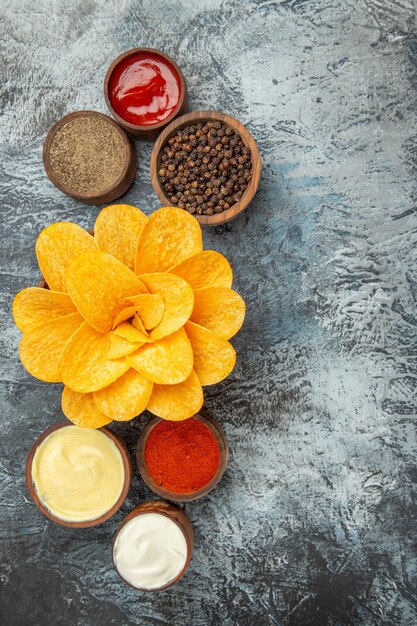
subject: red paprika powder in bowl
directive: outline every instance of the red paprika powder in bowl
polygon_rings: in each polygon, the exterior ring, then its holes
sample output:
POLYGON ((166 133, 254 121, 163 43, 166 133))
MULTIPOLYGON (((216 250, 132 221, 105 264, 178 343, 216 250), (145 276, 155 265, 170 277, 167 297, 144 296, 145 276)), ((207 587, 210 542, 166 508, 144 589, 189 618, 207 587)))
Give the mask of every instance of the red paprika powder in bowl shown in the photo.
POLYGON ((209 493, 220 481, 228 462, 228 444, 223 430, 214 418, 199 413, 193 417, 180 422, 171 421, 155 418, 148 424, 139 438, 136 455, 139 471, 145 483, 158 495, 174 501, 189 501, 197 499, 209 493))

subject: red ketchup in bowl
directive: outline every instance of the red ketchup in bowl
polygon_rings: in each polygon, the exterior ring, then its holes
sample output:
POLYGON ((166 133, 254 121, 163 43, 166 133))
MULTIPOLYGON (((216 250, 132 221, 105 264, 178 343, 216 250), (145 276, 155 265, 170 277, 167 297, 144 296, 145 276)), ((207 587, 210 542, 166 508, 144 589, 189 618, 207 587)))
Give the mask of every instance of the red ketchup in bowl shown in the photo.
POLYGON ((108 92, 111 104, 114 110, 122 119, 131 124, 139 126, 151 126, 164 121, 171 115, 178 105, 181 93, 181 84, 179 76, 173 65, 163 57, 151 52, 137 52, 123 59, 115 68, 110 76, 108 92))

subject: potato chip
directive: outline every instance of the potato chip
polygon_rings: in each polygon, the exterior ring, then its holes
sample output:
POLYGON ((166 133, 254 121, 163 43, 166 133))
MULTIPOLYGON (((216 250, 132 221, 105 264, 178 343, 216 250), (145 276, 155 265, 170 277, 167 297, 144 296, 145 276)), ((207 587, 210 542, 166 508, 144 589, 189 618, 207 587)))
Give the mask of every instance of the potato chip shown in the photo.
POLYGON ((189 418, 196 414, 201 408, 203 404, 203 391, 199 379, 193 370, 189 377, 181 383, 174 385, 154 385, 151 397, 146 408, 155 415, 164 419, 176 421, 184 420, 189 418))
POLYGON ((113 329, 123 322, 133 317, 136 311, 137 307, 133 305, 125 308, 117 315, 113 323, 113 329))
POLYGON ((142 322, 145 329, 153 329, 160 323, 164 314, 165 307, 164 298, 158 293, 155 294, 151 293, 149 294, 140 294, 129 298, 129 301, 135 304, 137 312, 142 322))
POLYGON ((201 385, 207 385, 216 384, 228 376, 235 366, 236 360, 236 352, 230 343, 220 338, 207 329, 192 322, 187 322, 185 328, 187 335, 191 341, 194 357, 194 369, 200 381, 201 385))
POLYGON ((187 379, 191 372, 193 367, 193 354, 190 342, 183 328, 156 342, 147 344, 141 348, 138 352, 126 357, 127 362, 138 371, 144 374, 146 378, 151 381, 160 384, 176 384, 182 382, 187 379))
POLYGON ((147 221, 146 215, 139 209, 130 205, 120 204, 105 207, 97 217, 94 228, 94 237, 100 250, 110 254, 119 260, 132 270, 134 269, 134 260, 139 238, 147 221))
POLYGON ((243 323, 245 315, 245 303, 239 294, 230 289, 221 287, 209 287, 209 288, 197 290, 194 293, 195 302, 193 311, 190 318, 194 322, 210 330, 222 339, 229 339, 237 333, 241 327, 243 323))
POLYGON ((110 347, 106 358, 113 360, 118 359, 133 353, 139 349, 143 344, 142 342, 131 342, 114 332, 109 333, 110 341, 110 347))
POLYGON ((92 393, 81 393, 73 391, 68 387, 64 387, 62 395, 61 404, 62 410, 66 417, 75 425, 82 428, 100 428, 111 422, 111 419, 99 411, 94 401, 92 393))
POLYGON ((68 315, 77 311, 68 294, 48 290, 50 289, 36 288, 25 288, 17 294, 13 303, 13 314, 16 325, 23 333, 27 332, 38 326, 63 316, 68 315))
POLYGON ((67 269, 67 286, 68 292, 77 308, 91 327, 101 333, 105 333, 112 329, 113 323, 121 311, 126 308, 126 296, 146 292, 146 289, 137 276, 122 263, 112 256, 97 250, 85 253, 75 258, 67 269))
POLYGON ((24 334, 21 340, 19 348, 19 354, 23 365, 32 376, 46 382, 60 382, 61 379, 58 367, 58 363, 62 353, 67 343, 83 322, 82 316, 78 313, 73 313, 68 315, 49 321, 31 330, 24 334))
POLYGON ((81 227, 71 222, 59 222, 46 227, 40 234, 36 243, 36 253, 39 266, 42 273, 50 289, 59 292, 67 292, 66 283, 66 276, 67 268, 74 258, 85 252, 98 249, 93 236, 88 233, 81 227))
POLYGON ((193 289, 198 289, 210 287, 224 287, 231 288, 233 279, 232 269, 226 258, 221 254, 215 251, 209 250, 204 250, 169 269, 169 273, 179 276, 188 282, 193 289))
POLYGON ((99 411, 118 421, 123 421, 132 419, 144 411, 149 401, 152 391, 153 383, 147 380, 143 375, 134 369, 130 369, 121 377, 113 383, 101 390, 93 394, 95 403, 99 411))
POLYGON ((59 371, 62 382, 73 390, 83 393, 96 391, 112 383, 126 372, 130 368, 125 359, 113 360, 107 359, 110 346, 110 339, 108 334, 101 334, 84 322, 71 338, 62 353, 59 363, 59 371))
POLYGON ((178 276, 166 273, 156 273, 152 274, 141 275, 140 278, 151 293, 159 293, 163 295, 165 306, 163 317, 159 325, 150 332, 151 339, 156 340, 168 335, 181 328, 190 317, 194 303, 194 295, 192 290, 188 283, 178 276))
MULTIPOLYGON (((141 334, 147 337, 149 337, 148 333, 145 328, 141 319, 137 313, 135 313, 134 317, 133 317, 131 322, 134 328, 138 330, 141 334)), ((150 337, 149 340, 150 342, 150 337)))
POLYGON ((138 329, 128 322, 123 322, 113 331, 118 335, 126 339, 131 342, 139 342, 137 343, 149 342, 151 341, 147 334, 146 330, 143 329, 143 331, 138 329))
POLYGON ((196 254, 202 250, 202 234, 200 225, 196 219, 183 209, 171 207, 166 207, 158 210, 151 215, 143 230, 138 243, 135 260, 135 271, 138 275, 153 272, 162 272, 187 258, 196 254))

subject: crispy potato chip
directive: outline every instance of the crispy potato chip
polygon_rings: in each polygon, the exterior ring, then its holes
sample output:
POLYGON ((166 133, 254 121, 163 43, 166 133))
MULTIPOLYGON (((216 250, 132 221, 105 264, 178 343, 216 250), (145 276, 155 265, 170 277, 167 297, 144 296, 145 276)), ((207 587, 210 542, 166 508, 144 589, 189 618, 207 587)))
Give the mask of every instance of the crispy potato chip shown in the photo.
POLYGON ((98 245, 99 249, 114 256, 132 270, 134 269, 134 260, 139 238, 147 221, 146 215, 139 208, 124 204, 118 204, 105 207, 97 217, 94 228, 94 237, 98 245))
POLYGON ((194 369, 200 381, 201 385, 211 385, 219 382, 228 376, 235 366, 236 360, 236 352, 230 343, 220 338, 207 329, 192 322, 187 322, 185 328, 187 335, 191 341, 194 357, 194 369))
POLYGON ((183 328, 180 330, 154 343, 147 344, 141 348, 138 352, 126 357, 127 362, 135 369, 144 374, 147 379, 158 384, 176 384, 182 382, 187 379, 191 372, 193 367, 193 354, 190 342, 183 328))
POLYGON ((140 294, 139 295, 130 297, 128 301, 132 302, 136 306, 136 310, 142 322, 145 329, 153 329, 160 323, 163 317, 165 308, 165 303, 163 297, 159 294, 140 294))
POLYGON ((46 227, 40 234, 37 240, 35 249, 39 266, 42 273, 50 289, 59 292, 66 292, 66 276, 67 268, 74 258, 85 252, 98 249, 93 236, 88 233, 81 227, 71 222, 59 222, 46 227))
POLYGON ((146 408, 155 415, 164 419, 176 421, 184 420, 189 418, 196 414, 201 408, 203 404, 203 391, 199 379, 193 370, 189 377, 181 383, 174 385, 154 385, 151 397, 146 408))
POLYGON ((74 313, 49 321, 31 330, 24 334, 21 340, 19 348, 19 354, 23 365, 31 375, 45 382, 60 382, 61 380, 58 365, 61 355, 67 343, 83 322, 82 316, 78 313, 74 313))
POLYGON ((196 290, 194 293, 195 302, 193 311, 190 318, 194 322, 210 330, 222 339, 229 339, 237 333, 241 327, 243 323, 245 315, 245 303, 239 294, 230 289, 221 287, 212 287, 204 289, 196 290))
POLYGON ((118 335, 126 339, 131 342, 137 342, 142 343, 151 341, 147 334, 146 330, 143 329, 143 331, 135 327, 129 322, 123 322, 113 331, 118 335))
POLYGON ((142 342, 132 342, 126 339, 114 332, 109 333, 110 341, 110 347, 106 358, 113 360, 118 359, 133 353, 139 349, 143 344, 142 342))
POLYGON ((96 250, 82 254, 74 259, 67 270, 67 286, 68 292, 77 308, 91 327, 100 332, 105 333, 112 329, 113 323, 121 311, 125 309, 127 296, 146 292, 146 289, 137 276, 122 263, 111 255, 96 250))
POLYGON ((165 310, 161 321, 158 326, 150 332, 151 339, 156 340, 168 335, 181 328, 190 317, 194 303, 194 296, 193 291, 186 281, 179 277, 168 273, 157 273, 142 275, 139 277, 152 294, 162 293, 165 304, 165 310))
MULTIPOLYGON (((141 319, 137 313, 136 312, 131 322, 135 329, 136 328, 143 335, 149 337, 148 333, 145 328, 141 319)), ((150 342, 150 337, 149 340, 150 342)))
POLYGON ((135 271, 138 275, 153 272, 162 272, 187 258, 196 254, 202 250, 202 234, 200 225, 196 219, 183 209, 171 207, 166 207, 158 210, 151 215, 143 230, 138 243, 135 260, 135 271))
POLYGON ((113 329, 123 322, 133 317, 137 309, 137 307, 133 305, 125 308, 117 315, 113 323, 113 329))
POLYGON ((62 395, 61 404, 62 410, 66 417, 75 425, 82 428, 100 428, 111 422, 111 419, 99 411, 94 401, 92 393, 81 393, 73 391, 68 387, 64 387, 62 395))
POLYGON ((62 353, 59 363, 59 371, 62 382, 73 390, 83 393, 96 391, 112 383, 125 373, 130 368, 125 359, 113 360, 107 359, 110 346, 110 339, 108 334, 101 334, 84 322, 71 338, 62 353))
POLYGON ((68 315, 77 311, 68 294, 48 290, 50 289, 36 288, 25 288, 17 294, 13 303, 13 314, 16 325, 21 332, 25 333, 40 325, 58 318, 64 316, 68 315))
POLYGON ((99 411, 118 421, 123 421, 132 419, 144 411, 152 394, 153 383, 147 380, 143 375, 134 369, 130 369, 121 377, 113 383, 101 390, 93 394, 95 403, 99 411))
POLYGON ((188 282, 193 289, 198 289, 210 287, 224 287, 231 288, 233 279, 232 269, 226 258, 221 254, 215 251, 209 250, 204 250, 169 269, 169 273, 179 276, 188 282))

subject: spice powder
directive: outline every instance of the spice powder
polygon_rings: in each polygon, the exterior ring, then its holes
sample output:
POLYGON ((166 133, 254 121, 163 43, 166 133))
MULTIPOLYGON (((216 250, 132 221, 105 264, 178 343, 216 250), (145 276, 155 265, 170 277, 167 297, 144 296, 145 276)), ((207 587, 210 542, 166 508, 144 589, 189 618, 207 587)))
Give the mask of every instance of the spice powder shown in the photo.
POLYGON ((49 150, 50 166, 57 181, 69 191, 87 195, 97 195, 112 187, 122 175, 126 159, 126 147, 121 136, 116 128, 104 119, 94 116, 72 118, 57 131, 52 138, 49 150))

